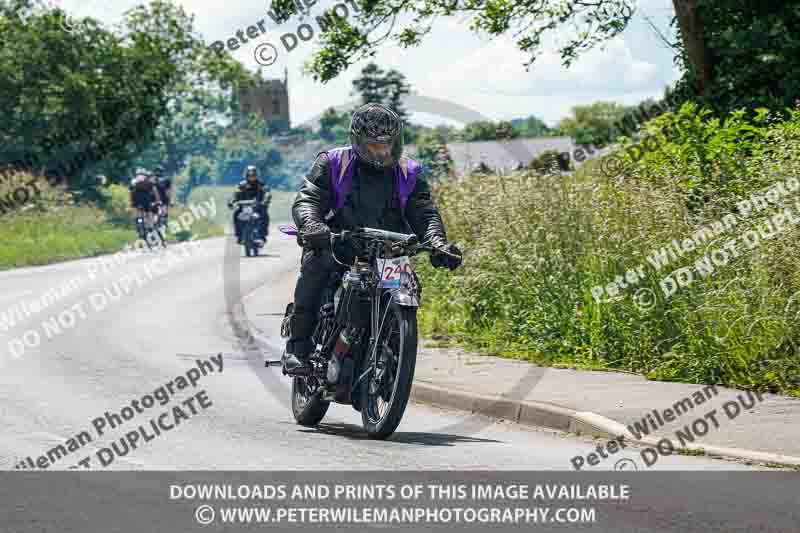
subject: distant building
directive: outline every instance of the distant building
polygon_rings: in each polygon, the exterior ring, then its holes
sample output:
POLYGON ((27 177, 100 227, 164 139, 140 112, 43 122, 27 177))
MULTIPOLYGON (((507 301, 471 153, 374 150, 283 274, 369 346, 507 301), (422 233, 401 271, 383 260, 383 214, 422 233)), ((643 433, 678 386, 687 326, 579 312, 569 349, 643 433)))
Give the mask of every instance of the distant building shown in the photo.
MULTIPOLYGON (((464 175, 474 168, 482 164, 493 170, 502 174, 516 169, 520 164, 527 166, 544 151, 551 150, 561 153, 565 152, 572 153, 576 146, 570 137, 542 137, 540 138, 519 138, 504 142, 494 141, 454 142, 446 145, 450 156, 453 162, 453 170, 456 175, 464 175)), ((405 153, 412 158, 416 153, 416 146, 407 146, 405 153)), ((573 165, 580 165, 573 160, 573 165)))
POLYGON ((255 85, 241 87, 239 91, 240 110, 245 113, 256 113, 263 117, 270 125, 274 126, 279 130, 288 130, 291 126, 289 111, 288 76, 288 69, 285 69, 283 80, 275 79, 264 80, 259 72, 260 81, 255 85))

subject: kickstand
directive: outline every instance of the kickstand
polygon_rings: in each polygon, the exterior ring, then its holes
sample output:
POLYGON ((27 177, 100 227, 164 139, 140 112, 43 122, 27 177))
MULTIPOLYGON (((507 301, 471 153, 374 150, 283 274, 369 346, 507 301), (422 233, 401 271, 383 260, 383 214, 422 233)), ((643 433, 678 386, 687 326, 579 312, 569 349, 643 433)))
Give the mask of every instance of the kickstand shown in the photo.
POLYGON ((264 367, 277 366, 281 366, 283 361, 279 360, 267 360, 266 359, 264 367))

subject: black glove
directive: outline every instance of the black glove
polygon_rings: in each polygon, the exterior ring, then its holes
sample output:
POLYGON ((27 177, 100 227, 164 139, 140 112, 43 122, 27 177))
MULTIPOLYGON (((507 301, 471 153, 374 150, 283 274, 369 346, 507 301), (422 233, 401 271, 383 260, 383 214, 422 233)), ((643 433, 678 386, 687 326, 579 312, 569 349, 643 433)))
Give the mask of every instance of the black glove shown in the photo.
POLYGON ((434 244, 434 248, 430 256, 431 265, 436 268, 446 267, 452 271, 462 264, 462 252, 455 245, 442 242, 443 243, 434 244))
POLYGON ((315 250, 328 248, 330 245, 330 238, 331 232, 326 224, 309 222, 304 225, 299 234, 304 245, 306 245, 315 250))

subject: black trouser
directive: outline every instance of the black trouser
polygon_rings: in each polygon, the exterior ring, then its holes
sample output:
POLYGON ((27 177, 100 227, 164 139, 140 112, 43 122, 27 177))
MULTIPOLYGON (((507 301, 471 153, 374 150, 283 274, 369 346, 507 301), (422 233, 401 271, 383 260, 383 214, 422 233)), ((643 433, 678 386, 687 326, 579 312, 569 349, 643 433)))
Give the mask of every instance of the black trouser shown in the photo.
POLYGON ((316 326, 323 290, 333 282, 343 271, 344 267, 335 262, 329 250, 314 252, 309 249, 304 249, 302 254, 300 275, 297 281, 294 296, 294 307, 292 316, 290 320, 290 341, 310 338, 316 326))
MULTIPOLYGON (((256 211, 259 215, 259 223, 260 233, 262 237, 266 237, 268 225, 268 216, 266 206, 261 205, 256 207, 256 211)), ((241 211, 241 207, 237 207, 233 213, 233 218, 236 238, 241 238, 241 231, 243 222, 239 220, 238 216, 241 211)))

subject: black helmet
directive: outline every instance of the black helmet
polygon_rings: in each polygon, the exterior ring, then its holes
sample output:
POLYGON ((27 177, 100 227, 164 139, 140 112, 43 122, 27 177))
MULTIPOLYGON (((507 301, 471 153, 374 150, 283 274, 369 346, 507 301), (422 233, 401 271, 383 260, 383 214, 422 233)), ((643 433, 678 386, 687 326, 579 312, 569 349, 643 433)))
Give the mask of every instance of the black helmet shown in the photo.
POLYGON ((255 165, 248 165, 245 169, 243 173, 243 178, 246 179, 251 175, 258 177, 258 171, 255 165))
POLYGON ((353 148, 360 159, 376 168, 386 168, 394 166, 399 160, 403 152, 403 122, 396 113, 382 105, 373 103, 368 103, 358 108, 353 114, 350 129, 350 140, 353 148))
POLYGON ((163 175, 164 170, 162 166, 156 166, 153 172, 153 174, 157 177, 162 177, 163 175))

